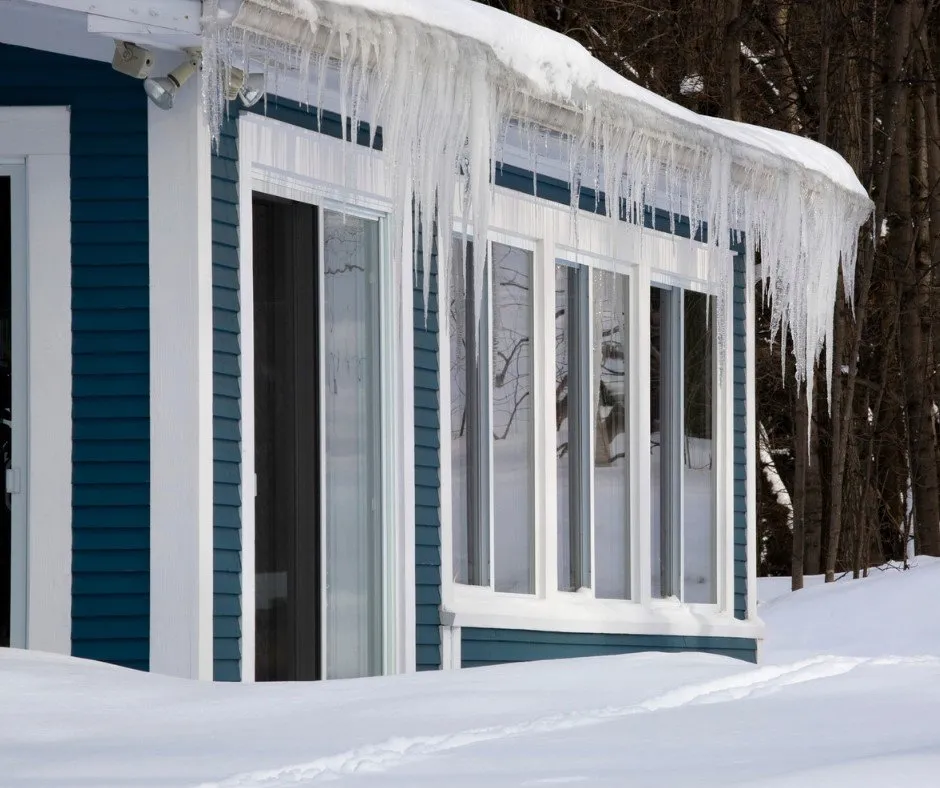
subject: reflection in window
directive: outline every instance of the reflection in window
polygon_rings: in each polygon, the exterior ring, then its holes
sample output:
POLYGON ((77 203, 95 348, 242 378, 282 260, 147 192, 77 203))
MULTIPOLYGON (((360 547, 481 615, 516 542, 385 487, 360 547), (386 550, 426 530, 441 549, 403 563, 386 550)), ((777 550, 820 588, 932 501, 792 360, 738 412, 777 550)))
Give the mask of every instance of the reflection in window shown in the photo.
POLYGON ((598 546, 595 557, 595 595, 600 598, 626 599, 630 597, 629 441, 628 350, 628 280, 625 276, 602 270, 594 270, 593 406, 595 443, 594 452, 594 520, 595 542, 598 546))
MULTIPOLYGON (((454 577, 457 582, 476 585, 489 585, 489 512, 487 491, 489 471, 487 430, 484 425, 488 423, 487 357, 477 352, 480 337, 487 334, 487 324, 478 325, 474 312, 473 243, 468 241, 465 249, 462 237, 455 237, 452 242, 452 269, 449 288, 451 469, 451 507, 454 563, 454 577)), ((488 298, 484 287, 483 313, 487 311, 488 298)))
POLYGON ((650 330, 651 336, 650 414, 651 460, 651 593, 654 598, 676 596, 689 603, 717 603, 717 537, 713 418, 714 396, 714 334, 710 322, 713 318, 708 296, 696 292, 652 287, 651 292, 650 330))
POLYGON ((675 432, 677 413, 681 412, 676 383, 678 372, 675 343, 676 333, 674 301, 682 294, 676 291, 653 287, 650 292, 650 397, 651 531, 651 594, 654 599, 680 595, 675 581, 678 575, 679 555, 677 504, 681 491, 673 469, 676 452, 675 432))
POLYGON ((325 384, 324 388, 326 537, 327 678, 342 678, 377 675, 382 673, 382 555, 379 440, 378 298, 379 223, 325 210, 323 220, 325 334, 323 340, 325 384))
POLYGON ((589 313, 588 270, 580 266, 561 263, 555 266, 555 394, 558 588, 564 592, 591 586, 591 554, 588 473, 584 468, 590 446, 590 431, 587 365, 589 361, 589 342, 587 317, 589 313))
POLYGON ((498 243, 492 243, 492 367, 493 503, 494 573, 496 591, 534 593, 534 511, 533 500, 534 454, 533 362, 531 337, 533 328, 532 253, 498 243))
POLYGON ((684 295, 684 398, 683 473, 684 492, 683 509, 683 551, 684 559, 683 582, 683 600, 692 603, 717 603, 717 543, 715 503, 717 494, 713 427, 714 383, 714 342, 708 296, 687 290, 684 295))

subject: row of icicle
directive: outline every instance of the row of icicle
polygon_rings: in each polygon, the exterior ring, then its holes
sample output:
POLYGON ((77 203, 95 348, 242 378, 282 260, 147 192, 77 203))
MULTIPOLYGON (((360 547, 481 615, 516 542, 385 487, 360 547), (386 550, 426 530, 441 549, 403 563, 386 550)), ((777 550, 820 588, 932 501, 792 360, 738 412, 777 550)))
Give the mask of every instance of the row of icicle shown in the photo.
MULTIPOLYGON (((252 64, 267 71, 269 94, 277 94, 277 82, 291 74, 307 87, 306 104, 322 109, 325 76, 338 68, 342 118, 356 130, 363 116, 382 131, 383 154, 394 184, 393 238, 401 238, 405 221, 416 208, 421 238, 432 238, 431 217, 437 217, 439 278, 447 282, 451 245, 443 235, 460 222, 479 236, 489 226, 493 176, 509 127, 525 141, 534 171, 540 160, 560 155, 568 169, 574 217, 581 185, 622 199, 605 201, 610 221, 620 221, 621 206, 654 205, 689 218, 693 229, 707 223, 710 243, 724 248, 743 231, 750 273, 759 249, 762 278, 775 336, 788 331, 793 339, 797 381, 806 381, 806 396, 812 405, 812 371, 831 336, 840 263, 849 299, 857 252, 858 228, 871 211, 864 199, 790 160, 750 152, 706 126, 686 125, 636 101, 597 90, 561 107, 501 63, 484 43, 436 29, 405 18, 382 16, 321 0, 244 0, 234 25, 216 25, 218 0, 205 3, 205 102, 212 130, 217 130, 227 110, 223 93, 227 64, 252 64)), ((727 254, 711 254, 708 279, 715 289, 719 347, 724 347, 732 270, 727 254)), ((472 245, 476 306, 481 303, 486 244, 472 245)), ((402 245, 392 249, 394 270, 403 275, 402 245)), ((425 300, 428 304, 430 266, 423 266, 425 300)))

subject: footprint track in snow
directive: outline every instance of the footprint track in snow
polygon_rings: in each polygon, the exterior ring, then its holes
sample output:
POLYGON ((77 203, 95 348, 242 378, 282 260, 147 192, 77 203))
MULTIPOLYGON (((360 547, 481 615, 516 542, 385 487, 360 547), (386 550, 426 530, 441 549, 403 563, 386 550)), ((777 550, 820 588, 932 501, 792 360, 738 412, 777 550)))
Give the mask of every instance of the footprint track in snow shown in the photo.
POLYGON ((539 733, 549 733, 597 725, 617 718, 699 704, 725 703, 767 694, 806 682, 843 675, 863 664, 886 665, 925 660, 897 658, 865 658, 822 656, 784 665, 770 665, 719 679, 678 688, 629 706, 609 707, 548 715, 514 724, 483 727, 447 734, 410 737, 394 737, 380 743, 365 745, 305 763, 234 775, 218 782, 204 783, 198 788, 280 788, 310 784, 323 780, 352 775, 381 773, 428 756, 491 741, 539 733))

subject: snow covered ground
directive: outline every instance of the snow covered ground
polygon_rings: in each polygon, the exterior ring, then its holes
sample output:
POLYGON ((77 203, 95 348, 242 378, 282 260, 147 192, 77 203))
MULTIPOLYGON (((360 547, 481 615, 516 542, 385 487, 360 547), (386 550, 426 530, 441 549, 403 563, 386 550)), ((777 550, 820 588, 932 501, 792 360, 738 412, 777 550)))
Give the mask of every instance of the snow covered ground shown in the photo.
POLYGON ((4 786, 216 786, 227 788, 301 786, 339 780, 341 785, 414 786, 628 786, 717 785, 778 786, 933 786, 940 771, 940 622, 933 607, 940 591, 940 562, 920 558, 911 572, 884 571, 870 578, 780 595, 760 607, 769 629, 761 667, 716 657, 652 654, 476 669, 451 673, 298 685, 236 686, 191 683, 70 659, 0 649, 0 783, 4 786))

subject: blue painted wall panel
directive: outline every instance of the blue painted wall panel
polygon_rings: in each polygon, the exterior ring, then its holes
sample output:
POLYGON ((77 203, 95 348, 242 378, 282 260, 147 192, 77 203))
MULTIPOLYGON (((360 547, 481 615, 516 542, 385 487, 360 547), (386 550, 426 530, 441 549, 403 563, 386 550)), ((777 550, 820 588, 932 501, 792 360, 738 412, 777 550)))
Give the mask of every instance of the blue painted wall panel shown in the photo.
POLYGON ((436 266, 436 248, 432 248, 429 260, 425 260, 420 237, 417 255, 418 272, 414 294, 413 320, 415 355, 414 404, 415 436, 416 644, 416 669, 421 670, 434 670, 441 668, 440 635, 440 580, 441 562, 440 539, 440 501, 439 368, 437 315, 439 306, 436 266), (425 264, 431 264, 431 272, 428 308, 424 309, 423 276, 425 264))
POLYGON ((756 663, 756 643, 753 639, 731 638, 671 636, 590 634, 491 629, 462 628, 461 633, 462 667, 468 667, 537 660, 625 654, 649 651, 672 652, 702 651, 736 658, 756 663))
POLYGON ((118 74, 106 64, 0 44, 0 106, 69 106, 71 115, 70 134, 72 246, 73 460, 72 654, 141 669, 149 668, 149 540, 150 514, 149 459, 149 238, 148 219, 147 100, 138 81, 118 74))
POLYGON ((214 152, 212 163, 213 318, 213 419, 214 473, 213 564, 214 627, 213 650, 215 681, 237 681, 241 679, 241 610, 242 565, 241 512, 242 498, 241 475, 241 385, 239 268, 238 183, 238 116, 234 114, 223 122, 220 143, 214 152))

